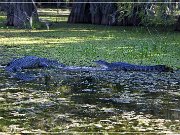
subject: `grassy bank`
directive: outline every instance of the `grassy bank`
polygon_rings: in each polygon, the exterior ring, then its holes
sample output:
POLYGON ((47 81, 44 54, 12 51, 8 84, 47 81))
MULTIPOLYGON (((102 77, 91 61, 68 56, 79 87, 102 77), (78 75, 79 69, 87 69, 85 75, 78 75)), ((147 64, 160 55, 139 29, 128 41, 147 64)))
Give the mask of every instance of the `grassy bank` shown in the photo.
MULTIPOLYGON (((162 29, 155 28, 137 27, 125 27, 115 26, 111 27, 95 25, 83 24, 68 24, 64 22, 61 22, 52 26, 51 26, 49 31, 45 30, 26 30, 10 28, 6 27, 1 23, 0 34, 0 51, 1 55, 0 59, 0 63, 5 63, 14 57, 18 57, 28 55, 33 55, 55 59, 57 59, 62 62, 68 65, 93 65, 92 62, 93 60, 104 59, 110 62, 117 61, 121 61, 139 64, 149 65, 158 64, 165 64, 171 66, 175 68, 180 68, 180 33, 169 30, 165 31, 162 29)), ((6 18, 1 17, 1 22, 6 18)))

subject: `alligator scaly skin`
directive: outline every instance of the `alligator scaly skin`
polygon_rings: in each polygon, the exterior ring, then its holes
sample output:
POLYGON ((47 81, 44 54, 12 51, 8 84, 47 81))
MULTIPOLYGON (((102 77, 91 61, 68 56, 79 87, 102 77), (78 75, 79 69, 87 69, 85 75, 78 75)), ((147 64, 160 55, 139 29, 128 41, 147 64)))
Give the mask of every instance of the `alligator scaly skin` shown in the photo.
POLYGON ((108 70, 117 70, 132 71, 142 71, 149 72, 147 71, 152 72, 150 71, 157 72, 155 71, 160 72, 166 72, 173 71, 173 69, 165 65, 161 65, 147 66, 136 65, 123 62, 117 62, 109 63, 103 60, 99 60, 97 61, 93 61, 97 64, 107 69, 108 70))
POLYGON ((42 58, 34 56, 27 56, 25 57, 20 58, 16 59, 15 59, 8 64, 7 65, 5 68, 6 71, 10 73, 13 78, 17 78, 21 80, 28 81, 34 80, 37 77, 23 73, 20 72, 24 69, 35 68, 43 68, 45 67, 50 68, 48 67, 60 68, 65 67, 65 65, 60 63, 59 62, 55 60, 51 60, 46 58, 42 58))
POLYGON ((23 58, 16 59, 10 62, 5 68, 6 71, 11 72, 21 71, 22 69, 31 68, 35 68, 50 67, 65 67, 65 65, 58 62, 59 61, 51 60, 46 58, 42 58, 34 56, 27 56, 25 57, 21 57, 23 58))
POLYGON ((51 60, 46 58, 42 58, 34 56, 27 56, 11 61, 5 68, 5 70, 10 73, 10 74, 13 78, 17 78, 21 80, 28 81, 30 81, 36 79, 37 76, 33 76, 32 74, 22 73, 22 70, 27 68, 41 68, 45 67, 47 68, 51 67, 60 69, 65 70, 72 70, 93 71, 112 71, 116 70, 117 71, 121 70, 128 71, 147 71, 151 72, 155 71, 160 72, 164 72, 173 71, 173 69, 164 65, 145 66, 136 65, 123 62, 117 62, 109 63, 103 60, 99 60, 94 62, 98 64, 102 67, 101 68, 93 67, 84 67, 70 66, 66 66, 63 64, 62 64, 55 60, 51 60))

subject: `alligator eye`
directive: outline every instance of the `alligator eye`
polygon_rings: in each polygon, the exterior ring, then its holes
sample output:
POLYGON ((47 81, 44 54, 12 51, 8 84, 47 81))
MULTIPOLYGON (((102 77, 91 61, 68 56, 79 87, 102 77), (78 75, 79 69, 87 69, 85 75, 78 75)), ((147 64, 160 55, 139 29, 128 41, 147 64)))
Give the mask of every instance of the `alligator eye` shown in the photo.
POLYGON ((17 72, 17 69, 15 68, 11 69, 15 72, 17 72))

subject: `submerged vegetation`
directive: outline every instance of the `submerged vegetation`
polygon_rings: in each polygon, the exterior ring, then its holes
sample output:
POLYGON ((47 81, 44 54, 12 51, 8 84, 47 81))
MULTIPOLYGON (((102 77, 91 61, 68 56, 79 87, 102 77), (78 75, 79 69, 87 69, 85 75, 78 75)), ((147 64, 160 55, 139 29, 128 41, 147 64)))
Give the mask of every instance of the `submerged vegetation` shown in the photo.
POLYGON ((31 82, 24 82, 9 78, 7 74, 1 70, 0 78, 1 82, 0 88, 1 92, 0 97, 0 120, 1 118, 0 127, 0 132, 23 133, 30 133, 61 132, 65 133, 86 132, 91 132, 93 133, 98 132, 103 134, 117 132, 129 132, 146 133, 150 132, 157 133, 178 133, 180 129, 179 120, 180 116, 179 111, 179 103, 180 97, 179 93, 180 87, 180 72, 172 73, 154 73, 122 72, 72 72, 54 71, 50 70, 45 72, 51 73, 52 77, 46 84, 43 79, 31 82))

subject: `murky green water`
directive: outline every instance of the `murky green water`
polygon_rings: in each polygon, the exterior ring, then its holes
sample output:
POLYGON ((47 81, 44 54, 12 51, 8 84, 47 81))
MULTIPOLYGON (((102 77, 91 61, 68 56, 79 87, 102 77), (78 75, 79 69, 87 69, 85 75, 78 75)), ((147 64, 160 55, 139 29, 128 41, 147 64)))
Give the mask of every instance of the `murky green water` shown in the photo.
POLYGON ((47 71, 51 76, 50 80, 40 78, 32 82, 24 82, 10 78, 8 74, 4 72, 3 67, 0 70, 0 131, 3 132, 53 132, 100 132, 104 133, 109 132, 157 132, 176 133, 180 132, 180 71, 176 71, 173 73, 154 73, 132 72, 75 72, 51 71, 47 71))

